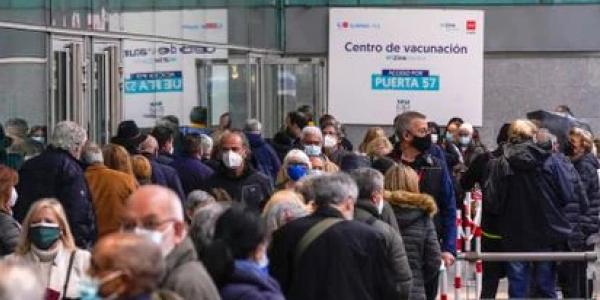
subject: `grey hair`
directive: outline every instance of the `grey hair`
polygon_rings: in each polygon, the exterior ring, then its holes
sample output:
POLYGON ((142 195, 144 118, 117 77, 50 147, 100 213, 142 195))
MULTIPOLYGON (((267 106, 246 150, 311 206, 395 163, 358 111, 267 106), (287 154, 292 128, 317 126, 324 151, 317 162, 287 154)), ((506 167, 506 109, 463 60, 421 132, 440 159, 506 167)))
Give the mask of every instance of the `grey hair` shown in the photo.
POLYGON ((322 144, 323 138, 323 137, 321 129, 315 126, 307 126, 302 129, 301 140, 304 140, 305 136, 311 134, 319 136, 322 144))
POLYGON ((425 115, 421 113, 413 111, 407 111, 397 116, 394 121, 394 126, 396 135, 402 143, 404 140, 404 134, 410 130, 411 123, 415 119, 426 119, 425 115))
POLYGON ((76 152, 79 148, 83 146, 87 139, 87 133, 81 126, 74 122, 70 121, 60 121, 54 128, 53 132, 52 137, 49 144, 57 148, 65 150, 71 152, 76 152))
POLYGON ((384 176, 378 171, 374 169, 370 168, 358 168, 360 169, 353 170, 350 174, 355 181, 357 185, 359 193, 358 195, 360 199, 370 199, 372 194, 378 191, 382 191, 384 187, 384 176))
POLYGON ((44 299, 44 288, 41 283, 39 278, 35 272, 29 265, 22 264, 14 260, 9 259, 0 262, 0 300, 28 299, 29 300, 40 300, 44 299))
POLYGON ((218 219, 228 207, 218 202, 213 202, 199 209, 192 218, 189 234, 195 245, 198 253, 201 253, 212 241, 214 236, 215 226, 218 219))
POLYGON ((474 128, 472 124, 466 122, 461 125, 460 126, 458 130, 460 131, 463 130, 468 132, 469 136, 472 136, 474 132, 474 128))
POLYGON ((5 126, 7 131, 20 137, 24 137, 27 135, 28 131, 28 126, 27 121, 21 118, 11 118, 6 122, 5 126))
POLYGON ((262 131, 262 125, 260 121, 256 119, 252 118, 247 120, 244 129, 244 131, 252 133, 261 133, 262 131))
POLYGON ((267 232, 271 233, 284 225, 292 220, 294 220, 305 216, 309 213, 304 206, 300 203, 296 201, 289 200, 285 201, 279 201, 269 207, 268 211, 263 211, 263 217, 266 223, 267 227, 267 232))
POLYGON ((310 160, 309 158, 304 151, 297 149, 291 149, 286 155, 283 160, 282 165, 284 167, 288 167, 291 162, 296 163, 301 163, 306 164, 310 169, 311 165, 310 160))
POLYGON ((88 164, 93 164, 102 163, 104 162, 102 149, 96 144, 94 143, 89 143, 84 147, 82 155, 82 161, 88 164))
POLYGON ((321 176, 312 182, 312 187, 314 195, 316 206, 338 205, 344 203, 349 197, 355 203, 358 195, 358 188, 355 182, 349 175, 342 173, 335 173, 321 176))
POLYGON ((208 154, 210 154, 212 150, 214 144, 213 139, 209 136, 205 134, 201 134, 200 136, 201 140, 201 146, 200 144, 201 150, 203 155, 208 154))
POLYGON ((196 210, 200 208, 204 207, 212 203, 216 202, 215 198, 210 194, 202 190, 194 190, 187 196, 187 200, 185 204, 185 209, 188 210, 196 210))
POLYGON ((553 134, 546 128, 539 128, 537 132, 536 137, 538 143, 545 143, 549 142, 554 146, 558 141, 557 137, 553 134))

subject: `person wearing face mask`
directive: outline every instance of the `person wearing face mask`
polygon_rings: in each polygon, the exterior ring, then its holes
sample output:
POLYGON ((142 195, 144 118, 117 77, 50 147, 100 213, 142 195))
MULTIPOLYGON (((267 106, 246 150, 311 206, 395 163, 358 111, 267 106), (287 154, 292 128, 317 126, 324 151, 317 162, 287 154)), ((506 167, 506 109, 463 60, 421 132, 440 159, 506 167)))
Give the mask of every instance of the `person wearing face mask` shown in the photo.
MULTIPOLYGON (((397 162, 402 163, 410 167, 418 173, 420 179, 419 184, 421 192, 426 193, 434 197, 439 212, 434 219, 439 240, 441 244, 442 257, 447 267, 454 263, 454 255, 456 251, 456 201, 451 177, 445 164, 440 160, 427 152, 431 146, 432 142, 428 132, 426 116, 418 112, 410 111, 398 116, 395 125, 396 133, 400 140, 398 151, 393 157, 397 162)), ((427 289, 429 298, 437 293, 437 286, 429 286, 427 289)))
POLYGON ((458 163, 462 162, 462 158, 459 147, 457 146, 458 142, 458 129, 464 122, 461 118, 453 117, 448 121, 441 145, 444 151, 446 162, 448 169, 452 170, 458 163))
POLYGON ((15 187, 18 181, 18 175, 16 171, 4 165, 0 165, 0 257, 13 253, 16 246, 17 245, 20 232, 20 224, 12 217, 12 209, 16 203, 18 196, 15 187))
POLYGON ((302 151, 297 149, 293 149, 288 153, 284 159, 282 167, 279 172, 277 177, 276 186, 278 190, 293 190, 296 184, 300 179, 309 174, 311 170, 311 164, 308 156, 302 151))
POLYGON ((239 204, 234 204, 231 208, 227 209, 219 218, 216 223, 212 245, 207 248, 203 258, 210 273, 220 291, 221 299, 226 300, 246 299, 253 300, 269 299, 276 300, 281 300, 285 299, 281 292, 279 285, 268 273, 268 259, 266 254, 267 244, 267 232, 265 223, 258 213, 247 210, 239 204))
POLYGON ((341 145, 341 137, 340 139, 341 126, 339 122, 334 120, 321 124, 321 129, 323 136, 323 151, 332 162, 340 167, 343 157, 351 152, 345 150, 341 145))
POLYGON ((122 220, 122 231, 131 232, 145 237, 160 246, 161 252, 166 264, 166 268, 159 282, 159 288, 173 291, 186 300, 205 299, 219 299, 218 291, 202 263, 198 259, 193 243, 188 236, 181 199, 174 192, 161 186, 147 185, 134 192, 127 203, 126 212, 122 220))
MULTIPOLYGON (((385 239, 385 246, 393 276, 393 280, 396 284, 396 289, 400 295, 400 299, 408 299, 412 283, 412 276, 406 253, 404 244, 399 232, 392 226, 384 221, 381 216, 384 208, 384 176, 379 172, 370 168, 360 168, 351 172, 350 174, 357 184, 359 193, 354 212, 354 219, 370 226, 382 233, 385 239)), ((395 218, 391 219, 396 222, 395 218)))
POLYGON ((94 247, 91 258, 92 263, 89 272, 89 277, 80 284, 80 300, 98 300, 102 299, 129 300, 151 299, 160 300, 178 300, 182 298, 172 292, 158 290, 158 285, 165 268, 161 253, 160 247, 148 239, 129 233, 113 233, 102 238, 94 247))
POLYGON ((302 148, 306 154, 310 157, 320 157, 324 162, 324 170, 327 172, 335 172, 339 171, 339 167, 334 163, 324 154, 323 149, 323 135, 321 131, 318 127, 310 126, 306 126, 302 131, 301 140, 302 148))
POLYGON ((354 217, 354 207, 358 194, 358 189, 353 179, 348 175, 341 173, 316 176, 307 187, 312 190, 307 199, 313 198, 317 209, 312 214, 290 222, 273 233, 268 253, 270 274, 279 282, 286 299, 320 300, 337 299, 353 300, 364 299, 402 299, 393 275, 389 267, 390 262, 386 253, 385 240, 382 234, 372 227, 362 222, 351 221, 354 217))
POLYGON ((45 299, 49 300, 68 299, 78 299, 80 283, 85 279, 90 262, 90 252, 77 248, 63 208, 56 199, 40 199, 33 205, 25 218, 19 242, 13 255, 6 258, 30 264, 34 267, 46 292, 45 299))
POLYGON ((243 203, 250 208, 259 211, 265 202, 272 195, 273 188, 269 178, 265 175, 255 170, 247 160, 249 153, 249 145, 244 133, 238 130, 231 130, 224 133, 216 146, 215 153, 216 157, 220 159, 220 166, 211 177, 208 178, 201 189, 212 193, 214 189, 221 189, 227 192, 234 201, 243 203))
POLYGON ((262 124, 256 119, 248 119, 244 128, 244 132, 249 142, 251 149, 251 155, 250 160, 254 168, 266 175, 271 179, 274 184, 281 167, 281 162, 277 154, 271 145, 267 143, 263 137, 262 124))
POLYGON ((415 171, 404 165, 396 165, 387 171, 384 178, 385 198, 391 204, 400 229, 413 277, 410 295, 407 299, 413 299, 418 300, 427 299, 426 286, 437 286, 437 275, 439 271, 441 254, 433 221, 433 217, 437 211, 437 207, 433 198, 426 194, 419 193, 419 178, 415 171))
POLYGON ((13 210, 16 221, 22 222, 31 206, 40 198, 57 198, 66 209, 68 218, 77 246, 88 249, 97 238, 96 218, 93 208, 91 196, 80 160, 82 151, 87 140, 86 130, 76 123, 69 121, 61 121, 54 127, 51 140, 45 151, 39 155, 25 162, 19 171, 19 182, 16 188, 19 198, 13 210))

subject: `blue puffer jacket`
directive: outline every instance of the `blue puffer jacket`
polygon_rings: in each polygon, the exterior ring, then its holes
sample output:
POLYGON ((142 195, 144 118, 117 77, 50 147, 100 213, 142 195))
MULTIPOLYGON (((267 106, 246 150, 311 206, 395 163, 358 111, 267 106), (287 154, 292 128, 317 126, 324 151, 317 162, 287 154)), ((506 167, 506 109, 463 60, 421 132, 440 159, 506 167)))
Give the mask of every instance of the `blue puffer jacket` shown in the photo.
POLYGON ((181 180, 182 187, 186 196, 194 190, 201 188, 204 181, 208 179, 214 172, 210 167, 201 162, 201 160, 187 155, 178 157, 169 165, 176 170, 181 180))
POLYGON ((74 236, 77 246, 84 249, 89 249, 96 239, 97 235, 96 221, 90 193, 84 175, 84 171, 76 159, 66 151, 49 146, 43 153, 25 162, 19 171, 20 180, 17 187, 19 198, 14 209, 14 216, 21 223, 34 202, 42 198, 56 198, 60 201, 66 212, 68 221, 74 236))
POLYGON ((281 166, 281 162, 277 154, 271 145, 265 142, 265 141, 260 134, 245 133, 251 146, 251 157, 250 159, 254 168, 265 175, 267 175, 271 180, 273 185, 278 173, 281 166))
POLYGON ((264 273, 253 263, 246 261, 236 261, 234 271, 228 281, 220 290, 221 298, 224 300, 235 300, 239 299, 256 300, 281 300, 285 299, 281 292, 279 285, 273 278, 266 273, 264 273))
POLYGON ((146 155, 150 163, 152 171, 151 174, 151 180, 153 184, 160 185, 169 188, 175 192, 180 198, 183 203, 186 199, 186 195, 184 191, 182 186, 181 181, 177 172, 174 168, 168 165, 162 164, 157 161, 155 156, 146 155))
POLYGON ((585 193, 586 193, 589 203, 588 211, 586 213, 586 217, 582 225, 582 229, 587 238, 591 234, 598 233, 600 225, 599 215, 600 213, 600 185, 598 179, 597 169, 600 169, 600 164, 595 156, 592 153, 588 153, 583 156, 573 161, 574 166, 578 173, 581 179, 585 193))

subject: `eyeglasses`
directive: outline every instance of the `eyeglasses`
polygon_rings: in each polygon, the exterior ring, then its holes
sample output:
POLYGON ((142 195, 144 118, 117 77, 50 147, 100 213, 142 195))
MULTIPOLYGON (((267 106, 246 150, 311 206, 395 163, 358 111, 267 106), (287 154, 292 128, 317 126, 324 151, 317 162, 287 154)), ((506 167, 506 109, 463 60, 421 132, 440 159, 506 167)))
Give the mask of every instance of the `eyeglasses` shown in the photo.
POLYGON ((174 218, 170 218, 160 221, 153 219, 148 219, 141 222, 137 222, 134 220, 126 220, 122 222, 121 226, 121 230, 129 232, 135 230, 135 228, 142 228, 148 230, 157 230, 165 224, 178 221, 174 218))

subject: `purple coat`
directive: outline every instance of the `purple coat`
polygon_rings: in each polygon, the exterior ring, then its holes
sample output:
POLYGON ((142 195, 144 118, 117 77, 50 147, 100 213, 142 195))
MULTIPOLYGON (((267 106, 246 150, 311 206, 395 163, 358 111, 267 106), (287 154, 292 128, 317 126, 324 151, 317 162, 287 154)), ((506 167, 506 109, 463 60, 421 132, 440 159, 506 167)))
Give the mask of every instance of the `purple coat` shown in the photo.
POLYGON ((244 261, 235 261, 235 269, 228 281, 220 290, 222 300, 234 300, 238 299, 251 300, 285 300, 278 283, 271 277, 267 274, 262 272, 258 267, 251 263, 244 261))

